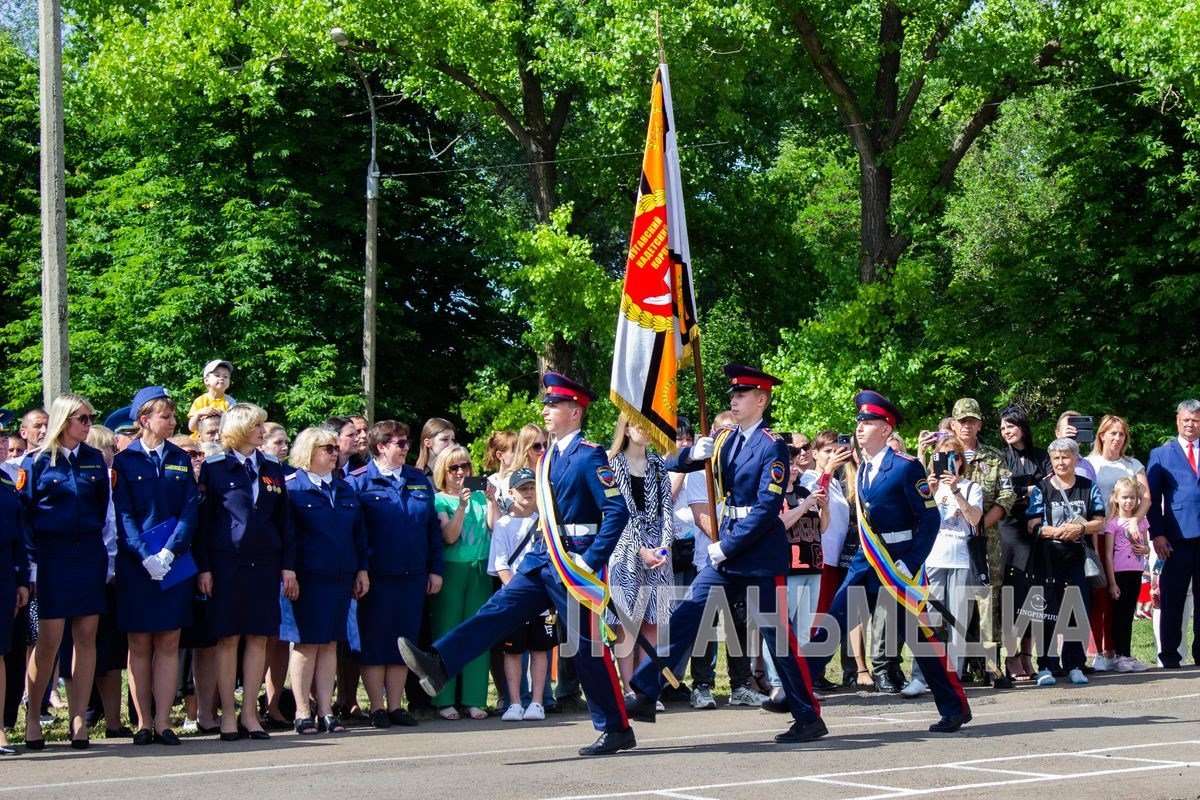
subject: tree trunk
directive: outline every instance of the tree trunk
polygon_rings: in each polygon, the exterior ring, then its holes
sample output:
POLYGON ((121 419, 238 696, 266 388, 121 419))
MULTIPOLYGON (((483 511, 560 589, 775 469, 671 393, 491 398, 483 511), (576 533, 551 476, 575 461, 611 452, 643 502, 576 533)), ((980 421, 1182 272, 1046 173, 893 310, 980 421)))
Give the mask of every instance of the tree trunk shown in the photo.
POLYGON ((557 183, 556 154, 556 143, 544 144, 532 139, 525 149, 525 154, 528 165, 528 174, 536 218, 539 224, 549 224, 551 212, 558 206, 556 187, 557 183))
POLYGON ((889 221, 893 176, 891 168, 860 157, 860 188, 861 210, 860 256, 859 279, 862 284, 871 284, 893 269, 905 245, 903 238, 892 233, 889 221))

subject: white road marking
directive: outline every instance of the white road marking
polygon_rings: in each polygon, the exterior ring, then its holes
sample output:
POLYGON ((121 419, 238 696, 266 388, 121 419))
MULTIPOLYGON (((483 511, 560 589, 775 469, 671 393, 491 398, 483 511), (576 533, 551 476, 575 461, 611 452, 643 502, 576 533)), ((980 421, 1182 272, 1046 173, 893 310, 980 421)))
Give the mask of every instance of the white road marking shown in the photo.
POLYGON ((946 769, 967 770, 1029 777, 1046 778, 1056 777, 1051 773, 1042 773, 1027 771, 1007 770, 964 764, 946 765, 946 769))

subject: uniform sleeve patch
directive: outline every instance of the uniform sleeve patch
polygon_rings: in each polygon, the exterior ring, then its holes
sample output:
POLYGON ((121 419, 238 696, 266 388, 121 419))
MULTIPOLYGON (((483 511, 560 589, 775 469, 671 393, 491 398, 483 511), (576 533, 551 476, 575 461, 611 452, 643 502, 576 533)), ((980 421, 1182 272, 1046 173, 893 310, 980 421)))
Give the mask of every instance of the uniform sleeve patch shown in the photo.
POLYGON ((782 461, 776 460, 771 465, 770 470, 772 483, 781 484, 784 482, 786 475, 786 467, 782 461))
POLYGON ((21 491, 26 485, 28 479, 27 470, 20 468, 17 471, 17 476, 15 484, 17 491, 21 491))
MULTIPOLYGON (((187 466, 179 465, 168 464, 163 466, 165 470, 184 472, 189 472, 191 468, 187 466)), ((115 478, 114 481, 115 484, 115 478)))
POLYGON ((601 484, 606 487, 610 488, 616 486, 616 479, 611 466, 604 465, 597 468, 596 474, 601 484))
POLYGON ((768 485, 768 489, 771 493, 782 494, 782 486, 778 484, 773 483, 768 485))
POLYGON ((927 500, 931 500, 933 497, 933 492, 929 484, 928 479, 923 477, 915 485, 917 490, 921 497, 927 500))
POLYGON ((620 490, 617 488, 610 488, 606 489, 604 493, 606 497, 614 497, 620 494, 620 490))

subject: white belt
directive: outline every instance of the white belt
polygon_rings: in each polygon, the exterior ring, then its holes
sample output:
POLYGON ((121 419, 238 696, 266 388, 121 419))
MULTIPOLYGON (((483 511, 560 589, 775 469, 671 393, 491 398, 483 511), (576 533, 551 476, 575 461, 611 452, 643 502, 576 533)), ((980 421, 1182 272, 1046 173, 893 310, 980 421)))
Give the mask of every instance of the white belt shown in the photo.
POLYGON ((598 524, 563 524, 559 527, 563 536, 580 537, 594 535, 598 532, 598 524))
POLYGON ((884 533, 879 535, 881 540, 887 544, 894 544, 911 541, 913 537, 912 529, 911 530, 897 531, 884 533))
POLYGON ((737 507, 727 505, 723 507, 722 515, 727 518, 735 520, 747 517, 753 509, 753 506, 737 507))

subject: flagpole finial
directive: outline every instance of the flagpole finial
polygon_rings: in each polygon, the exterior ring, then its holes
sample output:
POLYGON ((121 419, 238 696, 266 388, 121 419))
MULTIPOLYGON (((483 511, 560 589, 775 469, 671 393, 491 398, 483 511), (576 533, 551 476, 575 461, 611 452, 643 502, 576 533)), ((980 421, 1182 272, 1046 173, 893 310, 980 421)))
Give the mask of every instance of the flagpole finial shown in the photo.
POLYGON ((660 17, 657 9, 654 10, 654 18, 659 49, 659 62, 665 64, 666 60, 665 51, 662 34, 660 17))

